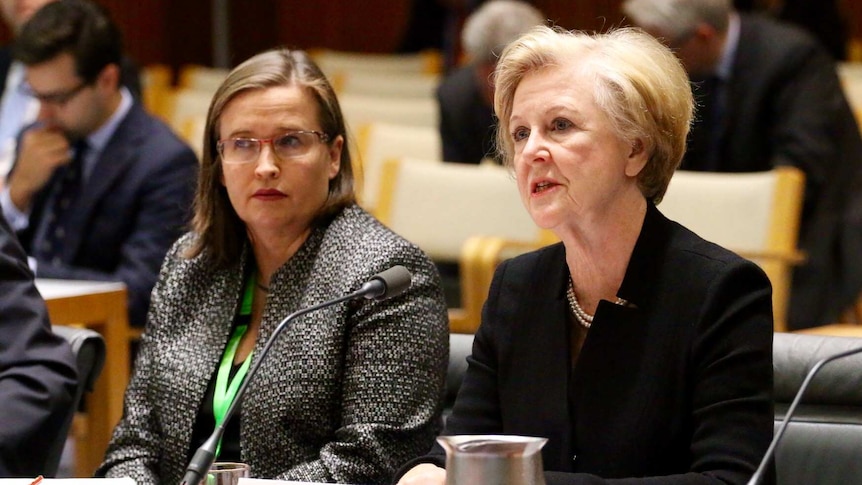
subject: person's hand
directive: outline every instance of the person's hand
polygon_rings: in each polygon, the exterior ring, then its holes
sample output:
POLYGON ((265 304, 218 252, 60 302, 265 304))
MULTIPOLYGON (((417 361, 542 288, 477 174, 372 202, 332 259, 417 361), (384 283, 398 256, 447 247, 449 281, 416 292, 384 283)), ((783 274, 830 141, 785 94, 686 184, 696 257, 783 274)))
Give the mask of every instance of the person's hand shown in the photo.
POLYGON ((22 134, 17 162, 14 169, 7 181, 10 197, 13 203, 19 210, 24 211, 28 210, 34 194, 43 188, 58 167, 68 164, 71 160, 69 141, 61 131, 53 128, 43 127, 35 127, 22 134))
POLYGON ((435 465, 426 463, 415 466, 402 476, 397 485, 445 485, 446 481, 446 470, 435 465))

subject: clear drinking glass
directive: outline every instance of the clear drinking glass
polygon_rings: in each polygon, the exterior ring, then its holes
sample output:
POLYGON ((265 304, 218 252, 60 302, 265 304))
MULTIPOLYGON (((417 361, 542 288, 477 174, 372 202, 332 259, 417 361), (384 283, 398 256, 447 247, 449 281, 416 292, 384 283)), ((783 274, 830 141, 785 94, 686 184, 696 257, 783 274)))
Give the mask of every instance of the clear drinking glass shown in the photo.
POLYGON ((250 477, 250 469, 249 465, 243 463, 225 462, 217 462, 212 465, 205 479, 201 481, 201 485, 237 485, 241 477, 250 477))

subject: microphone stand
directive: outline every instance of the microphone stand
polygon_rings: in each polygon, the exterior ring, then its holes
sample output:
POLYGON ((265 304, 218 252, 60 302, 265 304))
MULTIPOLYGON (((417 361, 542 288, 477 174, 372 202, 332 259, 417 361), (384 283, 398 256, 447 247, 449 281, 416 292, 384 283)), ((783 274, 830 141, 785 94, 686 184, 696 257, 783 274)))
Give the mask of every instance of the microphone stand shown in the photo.
POLYGON ((366 283, 358 290, 350 294, 320 303, 310 307, 298 310, 284 318, 273 331, 271 336, 251 366, 245 378, 240 385, 237 391, 236 396, 226 411, 224 418, 205 442, 194 454, 188 466, 182 482, 183 485, 198 485, 209 470, 215 459, 215 449, 224 432, 226 424, 232 416, 251 379, 256 373, 273 343, 289 322, 300 316, 332 305, 362 297, 373 298, 386 295, 386 282, 378 279, 373 279, 366 283))

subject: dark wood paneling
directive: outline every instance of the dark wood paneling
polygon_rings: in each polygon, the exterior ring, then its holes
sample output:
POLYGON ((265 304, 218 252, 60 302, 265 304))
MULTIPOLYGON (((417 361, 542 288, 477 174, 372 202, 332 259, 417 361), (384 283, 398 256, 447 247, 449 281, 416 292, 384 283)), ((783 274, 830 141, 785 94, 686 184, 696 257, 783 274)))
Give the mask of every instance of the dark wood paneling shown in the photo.
POLYGON ((287 45, 306 49, 320 47, 343 50, 367 52, 395 52, 403 36, 409 9, 409 2, 405 0, 369 0, 357 1, 323 0, 316 2, 279 2, 278 16, 279 22, 279 40, 287 45))
POLYGON ((620 7, 623 0, 595 0, 574 2, 570 0, 536 0, 532 3, 545 13, 555 24, 567 29, 576 29, 592 31, 602 31, 614 26, 618 26, 622 17, 620 7))
MULTIPOLYGON (((162 54, 162 62, 175 67, 190 63, 212 65, 212 27, 211 2, 207 0, 155 0, 162 5, 162 20, 167 30, 167 48, 162 54)), ((125 4, 131 0, 115 0, 125 4)), ((140 2, 148 2, 154 0, 136 0, 140 2)))
POLYGON ((171 51, 169 22, 165 20, 171 18, 167 5, 180 2, 169 2, 165 0, 97 0, 104 7, 110 12, 112 18, 122 31, 126 52, 140 65, 144 65, 157 62, 170 63, 165 54, 171 51))
MULTIPOLYGON (((368 0, 358 1, 336 0, 303 1, 293 0, 231 0, 230 27, 231 65, 235 64, 260 51, 281 45, 303 48, 325 47, 336 49, 372 52, 395 52, 404 34, 411 0, 368 0)), ((212 64, 212 0, 95 0, 108 9, 124 33, 127 51, 139 64, 164 63, 176 67, 187 63, 212 64)), ((622 24, 621 0, 533 0, 534 4, 558 25, 568 29, 602 30, 622 24)), ((854 0, 839 0, 848 14, 850 30, 855 38, 862 38, 862 2, 854 0)), ((0 43, 7 43, 11 37, 5 26, 0 24, 0 43)))
POLYGON ((862 41, 862 3, 858 0, 840 0, 839 4, 843 12, 847 13, 847 20, 851 37, 862 41))
POLYGON ((307 2, 268 0, 232 0, 230 12, 230 40, 231 66, 235 66, 255 54, 285 44, 284 40, 280 38, 280 31, 284 29, 279 27, 279 8, 291 8, 296 4, 307 2))

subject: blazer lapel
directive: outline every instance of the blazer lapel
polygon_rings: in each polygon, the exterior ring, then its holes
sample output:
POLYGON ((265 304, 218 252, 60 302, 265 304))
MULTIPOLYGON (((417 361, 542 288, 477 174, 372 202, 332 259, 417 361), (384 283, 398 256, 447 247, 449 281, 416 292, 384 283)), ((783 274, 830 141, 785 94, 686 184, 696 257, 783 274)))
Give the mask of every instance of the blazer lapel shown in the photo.
POLYGON ((668 222, 649 201, 641 232, 633 250, 625 276, 617 295, 628 302, 624 307, 605 300, 600 303, 576 364, 571 383, 573 446, 572 453, 580 456, 576 463, 581 465, 601 463, 607 450, 601 448, 601 443, 606 443, 608 435, 623 436, 626 431, 617 429, 625 423, 617 417, 624 414, 635 422, 647 411, 648 401, 634 401, 629 399, 642 377, 638 370, 649 351, 647 334, 651 331, 646 320, 656 298, 654 286, 650 283, 662 263, 668 222), (588 421, 580 416, 590 416, 588 421), (585 445, 580 450, 578 443, 585 445))
MULTIPOLYGON (((191 442, 194 425, 208 386, 220 362, 229 338, 244 286, 244 271, 248 255, 247 248, 243 252, 237 265, 230 268, 213 271, 199 268, 188 273, 205 276, 209 284, 190 288, 187 305, 192 308, 190 325, 177 344, 179 359, 188 362, 184 372, 172 374, 181 377, 181 381, 170 382, 177 389, 183 389, 182 394, 170 403, 176 409, 177 429, 181 431, 175 438, 173 449, 186 453, 191 442)), ((195 265, 206 265, 202 258, 189 263, 195 265)), ((238 414, 231 419, 241 419, 238 414)), ((165 380, 170 380, 170 376, 166 376, 165 380)))
POLYGON ((516 293, 526 295, 525 301, 518 306, 520 314, 513 321, 526 323, 512 327, 511 344, 511 356, 501 360, 509 368, 501 369, 501 374, 512 376, 508 380, 518 385, 501 387, 501 401, 505 403, 504 408, 529 410, 523 414, 513 413, 507 424, 512 426, 506 432, 551 438, 542 450, 543 461, 563 471, 572 465, 570 454, 571 445, 568 398, 569 388, 569 370, 571 366, 570 342, 565 294, 565 284, 568 273, 563 245, 559 245, 543 253, 540 260, 531 271, 525 281, 512 283, 527 285, 524 289, 516 293), (536 374, 534 366, 524 366, 522 362, 537 362, 542 368, 542 372, 536 374))

